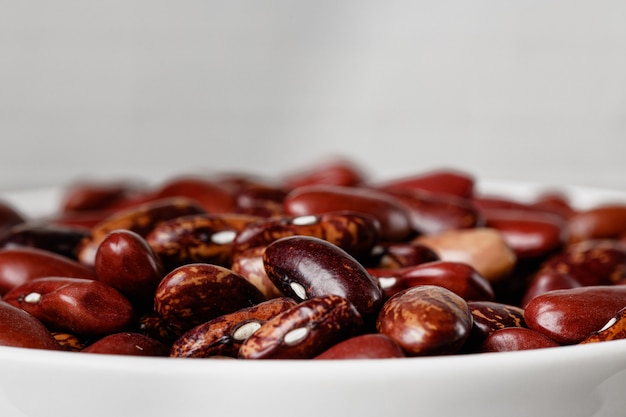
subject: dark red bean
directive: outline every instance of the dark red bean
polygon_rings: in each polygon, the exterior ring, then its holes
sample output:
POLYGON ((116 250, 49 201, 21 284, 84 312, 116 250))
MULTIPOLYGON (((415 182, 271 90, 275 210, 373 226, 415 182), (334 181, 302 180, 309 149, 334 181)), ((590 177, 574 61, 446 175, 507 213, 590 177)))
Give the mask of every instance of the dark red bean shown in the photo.
POLYGON ((291 172, 283 178, 285 183, 290 188, 294 188, 311 185, 328 185, 351 186, 356 186, 363 183, 365 179, 364 171, 351 161, 343 159, 337 159, 321 162, 298 171, 291 172))
POLYGON ((27 312, 4 301, 0 301, 0 346, 6 346, 53 350, 60 350, 61 348, 50 332, 43 323, 27 312))
POLYGON ((400 347, 390 338, 382 334, 366 334, 355 336, 337 344, 312 359, 322 360, 337 359, 372 359, 395 358, 402 358, 406 356, 400 347))
POLYGON ((561 346, 544 334, 527 328, 510 327, 496 330, 488 336, 481 345, 481 352, 497 352, 514 351, 538 349, 556 347, 561 346))
POLYGON ((0 237, 0 248, 8 249, 13 248, 30 247, 44 250, 58 254, 71 259, 77 260, 78 250, 79 246, 84 239, 89 236, 89 229, 84 227, 58 225, 46 223, 24 222, 8 229, 0 237))
POLYGON ((569 231, 569 238, 571 243, 594 239, 606 239, 617 238, 626 232, 626 204, 608 204, 582 211, 570 216, 568 225, 569 231))
POLYGON ((415 191, 419 192, 423 191, 431 193, 440 194, 464 198, 469 198, 473 196, 475 182, 474 178, 470 174, 456 170, 450 169, 439 169, 410 176, 393 179, 385 182, 377 187, 390 190, 415 191))
POLYGON ((142 334, 130 332, 124 332, 108 335, 96 341, 82 350, 83 353, 106 354, 136 356, 157 356, 159 357, 168 356, 169 350, 166 345, 156 340, 142 334))

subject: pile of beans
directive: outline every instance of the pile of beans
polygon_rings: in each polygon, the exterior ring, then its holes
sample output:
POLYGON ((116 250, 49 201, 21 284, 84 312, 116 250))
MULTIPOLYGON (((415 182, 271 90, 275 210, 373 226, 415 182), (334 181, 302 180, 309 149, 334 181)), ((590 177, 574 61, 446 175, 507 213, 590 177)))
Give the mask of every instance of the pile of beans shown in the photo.
POLYGON ((333 161, 272 180, 248 174, 182 175, 157 184, 87 181, 66 186, 59 211, 45 218, 30 219, 6 202, 0 203, 0 345, 79 352, 195 358, 299 359, 392 358, 522 350, 601 342, 626 338, 626 203, 607 204, 584 210, 572 207, 566 195, 548 191, 528 201, 478 193, 471 174, 449 169, 425 171, 382 182, 370 181, 359 166, 349 161, 333 161))

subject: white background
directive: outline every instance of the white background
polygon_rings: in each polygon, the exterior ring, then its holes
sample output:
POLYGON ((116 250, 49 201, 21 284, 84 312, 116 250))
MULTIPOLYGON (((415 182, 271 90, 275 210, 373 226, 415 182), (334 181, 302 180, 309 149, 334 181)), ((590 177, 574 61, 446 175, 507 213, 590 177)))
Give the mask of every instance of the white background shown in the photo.
POLYGON ((141 176, 156 179, 180 172, 245 170, 266 175, 279 175, 337 153, 351 157, 378 179, 407 174, 449 165, 472 173, 478 177, 601 186, 626 190, 626 1, 459 1, 308 1, 114 0, 97 2, 81 0, 0 0, 0 190, 63 183, 77 178, 141 176))

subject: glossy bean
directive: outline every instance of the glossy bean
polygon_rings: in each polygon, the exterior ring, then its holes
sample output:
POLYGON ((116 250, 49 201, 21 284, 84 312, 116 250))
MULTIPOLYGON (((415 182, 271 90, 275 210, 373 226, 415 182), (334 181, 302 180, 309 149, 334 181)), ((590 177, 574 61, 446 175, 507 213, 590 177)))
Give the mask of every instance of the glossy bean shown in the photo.
POLYGON ((297 304, 292 298, 280 297, 263 302, 252 307, 242 309, 232 313, 221 316, 197 326, 189 330, 173 343, 169 355, 173 357, 200 358, 219 356, 237 357, 242 343, 267 321, 297 304))
POLYGON ((94 268, 97 279, 115 288, 133 300, 153 300, 155 291, 164 274, 163 266, 159 257, 148 244, 145 239, 136 233, 129 230, 117 230, 108 234, 100 244, 95 255, 94 268))
POLYGON ((256 247, 235 253, 230 269, 243 277, 252 284, 263 294, 266 299, 269 299, 282 296, 283 294, 276 286, 268 276, 264 266, 263 257, 265 251, 265 247, 256 247))
POLYGON ((376 327, 379 333, 386 335, 396 342, 408 356, 420 356, 442 354, 451 354, 458 351, 469 336, 472 326, 472 317, 466 302, 460 297, 447 289, 437 286, 426 285, 411 288, 397 293, 384 303, 376 323, 376 327))
POLYGON ((406 356, 400 347, 390 337, 377 333, 371 333, 352 337, 337 344, 312 359, 321 360, 354 359, 372 359, 395 358, 402 358, 406 356))
POLYGON ((26 283, 14 288, 5 295, 3 300, 30 313, 51 329, 70 332, 80 335, 102 335, 124 330, 130 327, 135 318, 133 306, 121 293, 108 285, 98 281, 76 278, 47 277, 34 279, 26 283))
POLYGON ((380 286, 383 290, 385 297, 389 298, 396 293, 406 289, 420 285, 436 285, 446 288, 466 300, 486 300, 490 301, 494 299, 494 292, 490 283, 481 274, 468 264, 458 262, 442 261, 435 261, 413 266, 395 269, 367 268, 370 275, 378 280, 380 286))
POLYGON ((524 316, 528 327, 546 335, 560 344, 572 344, 579 343, 594 332, 599 330, 626 305, 626 286, 588 286, 562 290, 556 290, 537 296, 530 300, 526 307, 524 316))
POLYGON ((263 260, 266 273, 271 280, 282 293, 301 301, 314 297, 332 294, 340 296, 349 300, 366 319, 377 314, 383 300, 382 292, 376 280, 371 277, 364 267, 350 255, 337 246, 318 238, 303 236, 292 236, 277 240, 268 246, 264 251, 263 260))
POLYGON ((608 204, 581 211, 571 216, 568 223, 569 233, 569 239, 571 243, 594 239, 606 239, 617 238, 626 232, 626 204, 608 204))
POLYGON ((60 255, 44 250, 33 248, 15 248, 13 249, 4 249, 0 250, 0 295, 4 294, 13 288, 36 278, 54 276, 95 279, 95 275, 93 270, 75 261, 60 255))
POLYGON ((356 308, 345 298, 334 295, 327 295, 308 299, 281 313, 266 322, 253 334, 244 341, 239 351, 239 357, 243 359, 298 359, 313 358, 334 345, 356 334, 363 327, 363 320, 356 308))
POLYGON ((580 342, 582 344, 594 343, 615 340, 626 339, 626 307, 624 307, 600 329, 590 335, 580 342))
POLYGON ((156 187, 152 194, 152 199, 157 200, 165 198, 184 198, 193 200, 198 204, 208 213, 231 213, 235 211, 236 203, 234 195, 226 188, 220 185, 211 179, 200 176, 189 175, 185 175, 170 179, 156 187))
POLYGON ((169 349, 166 345, 156 340, 142 334, 131 332, 121 332, 108 335, 100 339, 86 347, 81 352, 85 353, 136 356, 155 356, 159 357, 168 356, 169 349))
POLYGON ((158 285, 155 295, 154 309, 158 315, 169 322, 181 334, 193 327, 222 315, 255 305, 265 300, 261 292, 247 280, 228 269, 217 265, 198 263, 181 266, 168 273, 158 285))
POLYGON ((79 247, 82 241, 89 236, 89 229, 84 227, 57 225, 46 223, 25 222, 7 229, 0 237, 0 248, 13 248, 30 247, 45 250, 49 252, 55 253, 71 259, 77 260, 79 247))
POLYGON ((289 193, 284 201, 285 211, 292 216, 305 216, 340 211, 351 211, 363 213, 376 218, 379 224, 380 238, 384 241, 398 241, 405 240, 412 236, 414 232, 410 217, 406 209, 398 200, 391 197, 387 194, 376 190, 360 187, 322 186, 306 186, 298 188, 289 193))
POLYGON ((425 192, 453 196, 463 198, 469 198, 473 196, 474 192, 475 180, 473 176, 468 173, 452 169, 438 169, 409 176, 392 179, 382 183, 377 187, 389 190, 397 190, 415 192, 425 192))
POLYGON ((524 310, 517 306, 490 301, 469 301, 468 306, 473 317, 474 328, 472 332, 482 340, 490 334, 499 329, 513 327, 526 327, 524 319, 524 310))
POLYGON ((350 160, 342 159, 334 159, 317 163, 299 170, 291 172, 287 175, 283 176, 283 180, 289 188, 295 188, 303 186, 316 185, 324 185, 355 186, 362 184, 365 180, 365 174, 362 169, 350 160))
POLYGON ((502 352, 551 348, 561 346, 544 334, 527 328, 513 327, 499 329, 488 335, 481 345, 481 352, 502 352))
POLYGON ((414 242, 400 242, 398 243, 381 244, 374 248, 373 253, 373 257, 376 262, 375 268, 383 268, 390 269, 407 267, 440 260, 439 256, 430 248, 422 244, 414 242))
POLYGON ((27 312, 4 301, 0 301, 0 346, 6 346, 52 350, 61 350, 60 346, 43 323, 27 312))

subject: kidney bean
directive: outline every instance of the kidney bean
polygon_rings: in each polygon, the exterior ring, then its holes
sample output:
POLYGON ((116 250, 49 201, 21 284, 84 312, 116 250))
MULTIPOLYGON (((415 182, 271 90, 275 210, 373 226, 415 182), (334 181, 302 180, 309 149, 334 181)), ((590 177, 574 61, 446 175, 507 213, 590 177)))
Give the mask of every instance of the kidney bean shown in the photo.
POLYGON ((216 182, 230 190, 234 196, 236 204, 235 212, 264 217, 272 217, 284 215, 283 205, 283 201, 288 191, 283 187, 253 178, 246 176, 231 176, 224 178, 219 178, 216 182))
POLYGON ((132 231, 143 237, 145 237, 153 230, 155 226, 164 221, 183 216, 205 213, 204 209, 195 202, 187 198, 167 198, 154 201, 124 210, 117 212, 95 226, 91 230, 90 236, 81 243, 79 250, 78 257, 81 263, 86 265, 93 266, 95 259, 95 254, 99 245, 106 236, 112 231, 124 229, 132 231))
POLYGON ((86 347, 81 352, 85 353, 100 354, 126 355, 133 356, 154 356, 159 357, 168 356, 169 350, 166 345, 156 340, 142 334, 131 332, 121 332, 107 335, 86 347))
POLYGON ((384 191, 404 205, 410 217, 413 229, 419 233, 429 235, 438 233, 449 230, 472 228, 485 225, 482 216, 469 200, 445 195, 428 193, 423 191, 419 192, 412 192, 392 190, 384 191))
POLYGON ((252 307, 242 309, 232 313, 221 316, 199 325, 189 330, 173 343, 170 352, 170 356, 175 357, 200 358, 219 356, 237 357, 242 343, 268 320, 298 304, 292 298, 280 297, 263 302, 252 307))
POLYGON ((234 195, 226 188, 209 179, 198 176, 182 176, 170 179, 153 191, 151 199, 158 200, 165 198, 185 198, 193 200, 198 204, 208 213, 231 213, 235 211, 236 203, 234 195))
POLYGON ((98 280, 107 284, 118 290, 133 300, 152 300, 157 287, 164 275, 163 267, 159 257, 142 237, 136 233, 129 230, 117 230, 108 234, 100 244, 95 255, 94 269, 98 280))
POLYGON ((591 334, 599 330, 626 305, 626 286, 588 286, 569 289, 551 291, 537 296, 530 300, 526 306, 524 316, 528 327, 542 333, 561 344, 572 344, 579 343, 591 334))
POLYGON ((60 204, 62 212, 87 212, 99 210, 108 210, 115 204, 134 197, 144 189, 138 185, 128 182, 114 181, 93 181, 83 181, 72 184, 66 188, 60 204))
POLYGON ((14 288, 5 295, 4 301, 28 312, 40 320, 51 329, 84 335, 103 335, 123 330, 129 328, 135 318, 133 307, 130 302, 120 293, 108 285, 98 281, 78 278, 46 277, 48 278, 37 278, 14 288))
POLYGON ((626 204, 608 204, 581 211, 571 216, 568 223, 569 233, 569 239, 571 243, 594 239, 598 239, 617 238, 626 232, 626 204))
POLYGON ((566 250, 555 255, 542 265, 541 270, 553 270, 570 275, 583 286, 594 285, 605 285, 617 283, 626 277, 626 245, 616 241, 606 240, 590 240, 568 246, 566 250))
POLYGON ((470 265, 465 263, 445 261, 435 261, 413 266, 395 269, 367 268, 369 274, 378 280, 380 286, 383 290, 385 297, 389 298, 394 294, 403 290, 420 285, 437 285, 447 289, 467 300, 494 300, 494 293, 490 283, 470 265))
POLYGON ((283 178, 288 188, 295 188, 312 185, 327 185, 350 186, 356 186, 362 184, 365 180, 364 172, 355 164, 351 161, 343 159, 334 159, 325 161, 295 172, 291 172, 283 178))
POLYGON ((521 306, 526 306, 531 299, 541 294, 554 290, 574 288, 582 286, 579 281, 578 281, 569 274, 552 268, 543 268, 533 275, 524 292, 521 302, 521 306))
POLYGON ((29 313, 4 301, 0 301, 0 346, 7 346, 27 348, 54 350, 60 350, 61 348, 45 325, 29 313))
POLYGON ((244 251, 253 247, 266 246, 283 237, 301 235, 320 238, 338 246, 356 258, 364 258, 371 255, 372 250, 378 239, 378 225, 376 220, 371 216, 356 212, 345 212, 333 212, 317 215, 310 215, 285 218, 271 219, 250 224, 238 233, 233 244, 233 253, 244 251))
POLYGON ((481 345, 481 352, 497 352, 514 351, 538 349, 556 347, 561 346, 544 334, 527 328, 514 327, 499 329, 488 335, 481 345))
POLYGON ((524 310, 516 306, 490 301, 468 301, 468 306, 473 317, 473 332, 482 340, 490 334, 499 329, 513 327, 526 327, 524 319, 524 310))
POLYGON ((7 229, 4 234, 0 237, 0 248, 10 248, 31 247, 41 249, 61 255, 71 259, 77 260, 78 248, 80 244, 89 234, 89 230, 83 227, 69 226, 51 224, 45 223, 25 222, 7 229))
POLYGON ((466 302, 460 297, 451 291, 439 286, 425 285, 407 289, 396 294, 386 301, 381 310, 376 323, 376 327, 379 333, 386 335, 396 342, 408 356, 418 356, 441 354, 449 354, 457 352, 469 336, 472 326, 472 317, 466 302))
POLYGON ((231 262, 231 255, 234 239, 238 232, 250 224, 259 221, 259 217, 239 214, 198 214, 194 215, 183 216, 162 222, 154 227, 146 237, 148 243, 158 255, 168 271, 185 264, 194 263, 208 263, 229 266, 231 262))
POLYGON ((16 248, 12 249, 4 249, 0 250, 0 295, 6 294, 10 290, 15 287, 23 284, 35 278, 54 276, 95 279, 95 275, 92 269, 85 266, 75 261, 65 257, 45 250, 33 248, 16 248))
POLYGON ((400 347, 389 337, 382 334, 369 333, 352 337, 331 347, 327 350, 313 358, 318 360, 341 359, 372 359, 395 358, 402 358, 406 356, 400 347))
POLYGON ((327 295, 308 299, 280 313, 267 321, 253 334, 244 341, 239 350, 239 357, 243 359, 296 359, 313 358, 334 345, 352 336, 363 327, 363 320, 357 309, 345 298, 335 295, 327 295))
POLYGON ((472 266, 489 281, 493 283, 509 276, 516 264, 517 260, 515 253, 508 245, 499 231, 491 228, 474 228, 476 229, 453 230, 433 235, 416 237, 414 242, 430 247, 439 256, 441 260, 466 263, 472 266))
POLYGON ((266 299, 269 299, 282 296, 283 294, 274 284, 268 276, 264 267, 263 258, 265 247, 255 247, 241 252, 235 253, 233 261, 230 269, 243 277, 257 288, 263 294, 266 299))
POLYGON ((283 294, 299 300, 304 300, 314 297, 332 294, 346 298, 353 304, 364 318, 368 318, 377 313, 383 301, 382 293, 376 280, 371 277, 364 267, 346 252, 337 246, 318 238, 306 236, 293 236, 280 239, 267 246, 263 256, 264 267, 269 278, 283 294))
POLYGON ((590 335, 580 342, 582 344, 595 343, 613 340, 626 339, 626 307, 624 307, 600 329, 590 335))
POLYGON ((138 331, 142 334, 159 341, 169 346, 181 335, 181 330, 177 328, 154 312, 150 312, 144 314, 139 317, 138 331))
POLYGON ((373 252, 379 251, 372 257, 377 258, 376 268, 383 268, 387 269, 400 268, 417 265, 429 262, 440 260, 439 256, 430 248, 422 244, 414 242, 401 242, 397 243, 384 243, 375 247, 373 252))
POLYGON ((420 192, 424 191, 429 193, 440 194, 458 197, 466 199, 472 197, 474 193, 475 180, 470 174, 456 170, 450 169, 439 169, 406 177, 398 178, 383 183, 377 187, 382 188, 387 190, 416 191, 420 192))
POLYGON ((518 259, 544 257, 563 247, 567 240, 567 230, 564 222, 560 217, 540 212, 509 210, 489 210, 484 212, 485 220, 485 226, 499 231, 508 245, 515 253, 518 259))
POLYGON ((26 220, 25 216, 16 209, 11 203, 4 201, 0 201, 0 234, 6 229, 11 227, 25 222, 26 220))
POLYGON ((181 334, 195 326, 222 315, 266 301, 261 292, 253 285, 244 278, 236 274, 227 268, 216 265, 200 263, 182 265, 169 273, 161 281, 156 290, 154 308, 158 315, 170 323, 181 334))
POLYGON ((293 216, 305 216, 340 211, 351 211, 363 213, 374 217, 379 223, 379 238, 384 241, 400 241, 411 237, 414 233, 410 217, 406 209, 398 200, 391 197, 387 194, 377 190, 359 187, 319 186, 305 186, 295 189, 288 194, 284 201, 285 212, 293 216))
POLYGON ((550 191, 545 191, 536 197, 535 201, 530 204, 530 207, 537 210, 557 215, 566 220, 571 216, 577 212, 570 204, 569 198, 561 192, 556 190, 552 190, 550 191))

